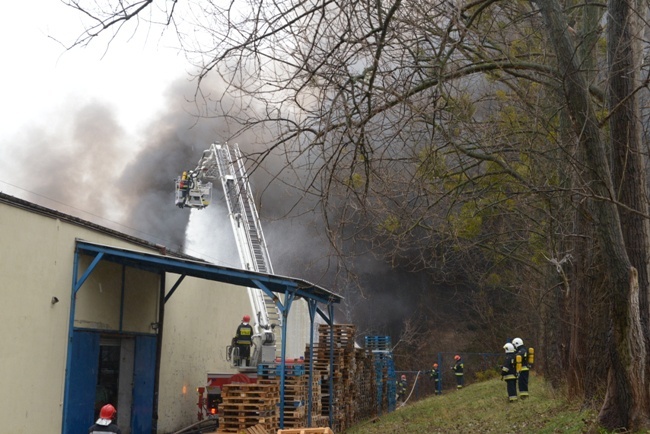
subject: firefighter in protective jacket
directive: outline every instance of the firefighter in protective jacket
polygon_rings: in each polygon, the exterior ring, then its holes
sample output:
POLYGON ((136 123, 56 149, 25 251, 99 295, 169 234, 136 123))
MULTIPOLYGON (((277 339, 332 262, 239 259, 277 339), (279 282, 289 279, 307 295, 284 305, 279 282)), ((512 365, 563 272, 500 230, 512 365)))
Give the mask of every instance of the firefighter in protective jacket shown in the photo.
POLYGON ((440 374, 439 370, 438 365, 437 363, 433 363, 431 371, 430 369, 429 374, 430 378, 434 381, 435 394, 440 395, 441 393, 440 374))
POLYGON ((253 327, 249 324, 250 320, 250 315, 244 315, 241 323, 237 328, 235 337, 233 340, 239 351, 240 366, 250 366, 250 351, 252 343, 253 331, 253 327))
POLYGON ((506 353, 506 357, 501 370, 501 378, 506 381, 508 398, 510 403, 518 399, 517 392, 516 354, 514 345, 510 343, 506 343, 503 347, 506 353))
POLYGON ((402 403, 405 401, 406 394, 407 390, 407 379, 406 375, 402 374, 400 379, 401 380, 397 381, 396 387, 397 391, 397 400, 402 403))
POLYGON ((522 399, 526 399, 529 395, 528 387, 529 379, 529 371, 531 367, 529 350, 525 347, 521 338, 514 338, 512 342, 514 346, 517 356, 520 356, 520 361, 521 365, 518 370, 518 383, 519 395, 522 399))
POLYGON ((457 385, 457 389, 462 389, 464 382, 464 364, 460 355, 454 355, 455 364, 451 368, 455 374, 457 385))

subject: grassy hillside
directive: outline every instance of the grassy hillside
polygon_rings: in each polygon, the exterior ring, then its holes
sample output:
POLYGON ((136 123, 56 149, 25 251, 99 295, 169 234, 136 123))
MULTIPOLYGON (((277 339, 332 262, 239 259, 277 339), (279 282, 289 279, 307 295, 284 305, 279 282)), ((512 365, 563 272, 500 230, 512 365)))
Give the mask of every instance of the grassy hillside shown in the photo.
POLYGON ((531 375, 530 382, 530 398, 512 403, 508 402, 505 383, 498 378, 470 385, 459 391, 449 391, 440 396, 435 396, 411 403, 399 408, 394 412, 359 424, 346 431, 346 434, 380 434, 393 433, 397 434, 414 433, 430 434, 439 433, 500 433, 607 433, 597 428, 595 410, 581 410, 578 404, 568 403, 561 393, 555 392, 539 377, 531 375))

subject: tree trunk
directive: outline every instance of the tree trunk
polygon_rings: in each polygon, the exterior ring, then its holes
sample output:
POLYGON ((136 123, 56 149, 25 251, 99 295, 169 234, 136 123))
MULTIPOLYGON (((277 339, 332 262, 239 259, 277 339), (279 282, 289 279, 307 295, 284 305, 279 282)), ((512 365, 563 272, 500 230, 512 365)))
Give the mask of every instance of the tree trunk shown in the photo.
POLYGON ((608 352, 604 338, 610 329, 609 312, 606 292, 611 285, 607 282, 606 269, 603 265, 602 249, 596 239, 590 212, 590 204, 583 202, 577 205, 577 213, 575 219, 575 228, 578 235, 571 245, 570 251, 576 252, 576 256, 572 262, 573 268, 571 291, 571 301, 572 307, 568 321, 571 329, 571 335, 567 384, 569 395, 577 397, 582 397, 588 405, 600 404, 606 391, 606 385, 603 379, 608 377, 609 359, 605 356, 608 352))
MULTIPOLYGON (((640 69, 641 48, 639 43, 642 27, 639 22, 638 14, 644 9, 635 1, 610 0, 608 4, 608 63, 609 67, 608 102, 610 113, 610 122, 612 169, 616 199, 626 206, 618 207, 627 254, 633 267, 637 270, 638 276, 633 274, 630 278, 631 283, 629 323, 618 316, 625 314, 624 299, 612 319, 620 324, 614 328, 623 331, 629 326, 632 332, 638 326, 642 336, 631 335, 629 344, 633 352, 631 372, 633 376, 632 393, 634 407, 641 406, 640 414, 629 415, 643 425, 648 399, 648 389, 644 384, 649 372, 646 362, 646 349, 649 342, 648 335, 648 241, 649 234, 647 216, 645 163, 641 149, 641 127, 636 89, 639 85, 638 76, 640 69), (637 372, 636 364, 643 372, 637 372), (634 308, 635 303, 640 307, 634 308)), ((600 415, 602 421, 615 416, 617 401, 609 393, 600 415)))
POLYGON ((537 0, 549 37, 555 50, 563 83, 568 112, 572 119, 573 127, 585 156, 586 180, 592 193, 596 198, 593 204, 596 231, 603 253, 611 286, 607 292, 612 329, 609 343, 611 364, 609 369, 606 399, 598 418, 607 429, 625 428, 630 429, 639 429, 647 424, 647 407, 645 403, 645 366, 639 363, 636 357, 640 353, 645 355, 645 344, 641 327, 638 299, 638 284, 637 271, 629 261, 617 206, 611 199, 615 198, 610 167, 604 143, 601 137, 597 120, 583 72, 579 68, 574 44, 568 31, 568 24, 557 0, 537 0))

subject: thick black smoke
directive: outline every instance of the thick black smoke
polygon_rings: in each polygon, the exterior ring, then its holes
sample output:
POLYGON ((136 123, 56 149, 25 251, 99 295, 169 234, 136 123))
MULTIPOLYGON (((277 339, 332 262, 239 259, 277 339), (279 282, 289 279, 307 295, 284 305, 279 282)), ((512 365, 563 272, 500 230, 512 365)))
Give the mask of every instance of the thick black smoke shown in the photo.
POLYGON ((121 205, 129 209, 124 224, 137 230, 142 237, 164 245, 175 250, 181 250, 185 239, 185 232, 189 217, 189 210, 174 207, 174 180, 185 170, 194 169, 203 151, 214 139, 218 127, 213 120, 199 119, 189 111, 192 106, 187 100, 188 95, 192 95, 194 84, 180 79, 166 92, 167 100, 167 108, 162 112, 160 117, 143 128, 141 150, 123 172, 115 187, 125 200, 121 205))

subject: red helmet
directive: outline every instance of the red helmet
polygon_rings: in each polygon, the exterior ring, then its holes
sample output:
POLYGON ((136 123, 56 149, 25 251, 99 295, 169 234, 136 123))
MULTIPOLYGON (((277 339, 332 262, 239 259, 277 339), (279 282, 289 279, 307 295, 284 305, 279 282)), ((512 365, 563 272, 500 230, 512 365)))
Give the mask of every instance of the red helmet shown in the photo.
POLYGON ((110 404, 106 404, 101 408, 100 412, 99 417, 103 419, 112 419, 116 412, 116 409, 110 404))
POLYGON ((250 316, 248 315, 244 315, 243 318, 243 322, 250 322, 250 316))
POLYGON ((454 360, 455 360, 457 361, 461 359, 460 355, 456 355, 454 356, 454 360))
POLYGON ((406 380, 406 375, 402 374, 401 377, 402 380, 406 380))

